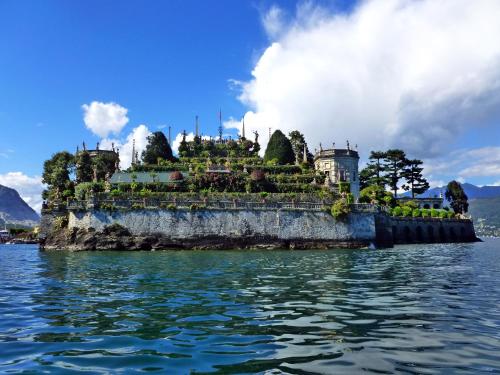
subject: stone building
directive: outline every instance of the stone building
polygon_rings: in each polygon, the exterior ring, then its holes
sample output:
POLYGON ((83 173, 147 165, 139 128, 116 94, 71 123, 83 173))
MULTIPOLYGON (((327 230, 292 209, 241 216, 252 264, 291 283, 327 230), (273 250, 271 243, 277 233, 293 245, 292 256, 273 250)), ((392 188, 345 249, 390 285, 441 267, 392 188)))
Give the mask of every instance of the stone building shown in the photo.
POLYGON ((326 183, 333 188, 337 187, 339 182, 346 182, 350 183, 350 188, 351 192, 357 201, 359 194, 359 175, 358 171, 359 155, 357 151, 350 149, 348 142, 346 149, 340 149, 336 148, 328 149, 323 149, 320 145, 320 150, 315 152, 314 161, 315 169, 324 172, 326 176, 325 184, 326 183))

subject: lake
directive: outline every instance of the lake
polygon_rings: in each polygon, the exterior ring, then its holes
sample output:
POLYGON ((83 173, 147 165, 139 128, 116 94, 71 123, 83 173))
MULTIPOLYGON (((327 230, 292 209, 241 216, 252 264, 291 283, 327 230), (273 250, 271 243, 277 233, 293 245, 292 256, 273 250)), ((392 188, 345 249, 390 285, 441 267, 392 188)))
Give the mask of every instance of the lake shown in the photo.
POLYGON ((168 251, 146 252, 39 252, 36 246, 0 245, 0 373, 11 372, 78 374, 136 373, 153 372, 172 374, 203 373, 330 374, 359 373, 452 374, 500 373, 500 239, 489 239, 482 243, 408 246, 379 250, 266 251, 168 251))

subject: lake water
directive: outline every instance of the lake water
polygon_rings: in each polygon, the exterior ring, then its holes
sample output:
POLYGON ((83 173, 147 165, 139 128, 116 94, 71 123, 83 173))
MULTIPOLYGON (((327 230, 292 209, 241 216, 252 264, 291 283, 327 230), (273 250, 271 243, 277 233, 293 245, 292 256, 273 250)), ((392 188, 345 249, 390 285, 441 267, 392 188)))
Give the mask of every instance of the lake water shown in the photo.
POLYGON ((471 244, 404 246, 381 250, 281 251, 83 252, 39 252, 35 246, 0 245, 0 373, 12 372, 78 374, 159 372, 169 374, 205 373, 328 374, 360 373, 453 374, 500 373, 500 240, 489 240, 483 243, 471 244))

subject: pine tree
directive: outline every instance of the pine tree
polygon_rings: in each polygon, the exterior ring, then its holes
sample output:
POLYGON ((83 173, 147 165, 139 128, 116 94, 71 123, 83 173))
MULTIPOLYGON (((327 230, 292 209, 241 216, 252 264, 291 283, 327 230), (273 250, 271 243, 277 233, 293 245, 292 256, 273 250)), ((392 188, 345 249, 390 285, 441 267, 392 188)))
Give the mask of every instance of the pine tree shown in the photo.
POLYGON ((452 208, 456 214, 462 214, 467 212, 469 204, 468 203, 468 198, 463 189, 460 183, 454 180, 448 183, 447 188, 445 194, 446 199, 449 201, 452 208))
POLYGON ((279 164, 293 164, 295 161, 295 155, 290 141, 280 130, 276 130, 272 135, 266 149, 264 157, 264 162, 268 162, 274 160, 279 164))
POLYGON ((385 189, 385 185, 388 183, 387 179, 384 175, 385 167, 382 161, 386 156, 386 152, 380 151, 371 151, 369 159, 370 161, 364 169, 360 173, 360 185, 361 189, 362 189, 368 186, 375 185, 385 189))
POLYGON ((395 198, 397 198, 397 194, 398 186, 399 182, 402 177, 403 170, 406 166, 406 156, 403 150, 395 149, 389 149, 385 154, 383 162, 384 171, 386 172, 384 176, 386 179, 389 186, 394 195, 395 198))
POLYGON ((406 191, 410 190, 413 198, 417 195, 425 193, 429 188, 429 184, 427 180, 423 177, 422 173, 423 169, 421 166, 423 164, 422 160, 414 159, 412 160, 406 160, 406 166, 402 173, 402 177, 404 177, 407 183, 401 187, 406 191))
POLYGON ((145 149, 142 154, 142 159, 145 164, 157 164, 159 158, 172 161, 174 160, 173 158, 172 151, 167 139, 163 133, 164 132, 157 131, 147 137, 148 143, 145 149))

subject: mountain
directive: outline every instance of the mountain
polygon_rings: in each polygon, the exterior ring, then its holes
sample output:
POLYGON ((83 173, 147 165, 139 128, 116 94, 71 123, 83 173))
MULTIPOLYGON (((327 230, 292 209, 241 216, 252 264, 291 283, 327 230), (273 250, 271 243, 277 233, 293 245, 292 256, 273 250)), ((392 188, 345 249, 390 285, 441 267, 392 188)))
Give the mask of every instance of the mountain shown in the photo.
POLYGON ((473 199, 469 201, 469 213, 473 218, 476 231, 479 236, 493 236, 500 237, 500 197, 497 197, 491 198, 487 198, 473 199))
MULTIPOLYGON (((463 183, 462 186, 469 199, 491 198, 500 197, 500 186, 485 186, 479 187, 469 183, 463 183)), ((430 189, 419 197, 439 197, 442 191, 443 197, 446 190, 446 186, 443 186, 430 189)), ((405 193, 405 195, 410 195, 409 193, 405 193)))
POLYGON ((14 224, 18 225, 31 226, 37 225, 40 219, 39 215, 21 198, 16 190, 0 185, 0 223, 14 224))

